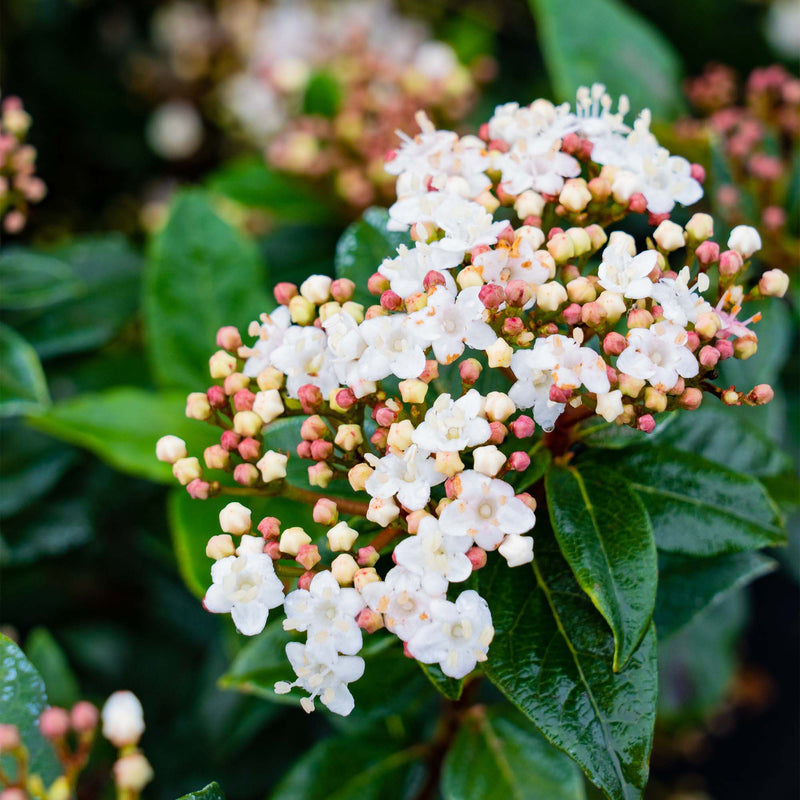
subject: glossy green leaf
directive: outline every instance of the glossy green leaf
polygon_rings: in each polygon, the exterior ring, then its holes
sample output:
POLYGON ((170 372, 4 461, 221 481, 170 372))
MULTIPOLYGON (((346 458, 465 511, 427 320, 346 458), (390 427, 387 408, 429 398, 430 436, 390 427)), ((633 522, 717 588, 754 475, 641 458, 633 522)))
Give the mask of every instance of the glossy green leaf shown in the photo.
POLYGON ((755 479, 733 472, 722 466, 696 456, 667 447, 631 449, 590 462, 595 470, 613 468, 621 473, 641 498, 653 525, 657 547, 661 550, 703 557, 779 544, 785 542, 785 534, 777 524, 776 511, 763 486, 755 479))
POLYGON ((49 405, 50 399, 45 376, 41 364, 34 348, 19 334, 7 325, 0 323, 0 363, 3 367, 0 371, 0 416, 10 416, 41 411, 49 405))
POLYGON ((615 637, 614 669, 619 670, 625 665, 649 628, 656 597, 657 561, 653 531, 642 503, 620 475, 610 470, 583 470, 572 467, 551 469, 546 476, 547 499, 551 522, 562 553, 575 574, 577 581, 609 624, 615 637))
POLYGON ((80 690, 74 674, 61 647, 49 631, 39 626, 29 633, 25 643, 25 654, 44 681, 50 703, 57 706, 69 708, 80 700, 80 690))
POLYGON ((55 258, 19 248, 14 248, 0 254, 0 308, 16 310, 48 306, 63 299, 73 297, 81 292, 82 286, 67 263, 55 258))
POLYGON ((417 662, 423 672, 437 690, 447 698, 454 701, 460 699, 464 685, 464 679, 455 679, 445 675, 437 664, 425 664, 417 662))
POLYGON ((147 349, 155 377, 161 386, 198 390, 208 385, 208 359, 215 349, 216 332, 223 325, 245 326, 261 312, 269 310, 274 304, 267 295, 265 269, 253 244, 225 222, 215 213, 207 196, 197 190, 178 194, 172 204, 166 227, 153 239, 146 266, 144 303, 147 349))
POLYGON ((259 248, 268 265, 273 265, 279 280, 293 282, 299 285, 311 274, 334 275, 334 255, 340 232, 339 227, 329 224, 283 224, 258 241, 259 248))
POLYGON ((375 738, 336 737, 323 739, 298 760, 270 796, 270 800, 379 800, 411 800, 418 782, 416 772, 425 751, 419 746, 405 747, 392 741, 385 741, 375 738))
POLYGON ((356 284, 354 300, 365 305, 373 304, 374 299, 367 289, 368 280, 386 258, 393 258, 400 243, 411 247, 412 241, 407 233, 391 231, 387 230, 388 214, 386 210, 374 207, 366 210, 362 219, 350 225, 341 236, 336 249, 336 276, 342 278, 348 278, 356 284))
POLYGON ((596 82, 604 83, 613 97, 627 93, 635 112, 649 107, 656 117, 670 119, 683 108, 680 86, 680 56, 653 25, 637 14, 634 9, 617 0, 528 0, 537 24, 537 31, 547 68, 558 100, 574 102, 576 89, 582 85, 589 86, 596 82))
MULTIPOLYGON (((0 632, 0 719, 5 724, 12 724, 18 727, 22 741, 29 751, 29 774, 40 774, 47 787, 61 774, 61 768, 50 745, 41 735, 38 728, 38 717, 48 703, 44 685, 41 677, 16 644, 0 632)), ((3 767, 13 770, 11 763, 3 757, 3 767)))
POLYGON ((188 793, 177 799, 179 800, 225 800, 225 796, 220 786, 215 781, 200 790, 188 793))
POLYGON ((195 420, 187 419, 184 414, 185 395, 178 392, 157 393, 130 387, 122 387, 95 393, 86 393, 56 404, 45 414, 30 418, 28 422, 38 429, 55 437, 90 450, 113 467, 136 476, 165 483, 174 483, 171 465, 158 461, 155 456, 156 441, 163 435, 174 434, 184 439, 190 452, 201 455, 204 447, 213 443, 217 438, 212 428, 195 420))
POLYGON ((496 634, 483 669, 494 684, 517 706, 551 742, 571 756, 610 800, 634 800, 641 797, 648 775, 648 764, 652 742, 657 689, 655 632, 652 626, 622 672, 612 672, 614 641, 606 624, 577 583, 544 519, 539 518, 536 529, 536 555, 532 566, 509 569, 503 560, 492 557, 488 566, 479 572, 480 592, 489 602, 496 634))
POLYGON ((341 104, 342 98, 342 87, 332 74, 325 72, 316 72, 310 79, 307 85, 303 99, 303 114, 322 116, 328 118, 334 118, 341 104))
POLYGON ((746 585, 761 576, 774 570, 777 566, 775 561, 759 553, 745 551, 706 558, 690 557, 664 553, 659 557, 659 581, 654 618, 660 641, 664 640, 682 629, 699 613, 722 602, 730 593, 746 585))
POLYGON ((527 719, 514 710, 506 707, 487 708, 477 705, 467 714, 444 763, 441 786, 444 800, 527 800, 532 797, 547 800, 582 800, 586 797, 581 773, 569 758, 544 739, 527 719))

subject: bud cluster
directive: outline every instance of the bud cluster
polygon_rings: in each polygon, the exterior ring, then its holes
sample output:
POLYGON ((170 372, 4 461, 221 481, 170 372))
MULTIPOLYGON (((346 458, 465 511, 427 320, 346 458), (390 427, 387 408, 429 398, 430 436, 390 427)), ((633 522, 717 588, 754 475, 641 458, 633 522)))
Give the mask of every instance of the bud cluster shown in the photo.
POLYGON ((390 155, 386 169, 397 177, 398 198, 389 211, 389 227, 410 232, 410 242, 380 264, 367 283, 375 302, 367 307, 355 301, 354 282, 314 274, 299 286, 280 282, 274 289, 278 310, 250 324, 248 345, 235 328, 221 328, 209 371, 217 383, 187 399, 187 415, 220 427, 220 442, 206 449, 202 465, 175 436, 161 439, 156 450, 193 497, 279 495, 313 505, 313 520, 329 532, 315 541, 310 532, 268 516, 254 527, 248 507, 233 501, 219 514, 222 533, 211 538, 206 553, 215 561, 205 607, 214 613, 230 613, 242 634, 261 632, 272 609, 284 604, 286 629, 306 633, 307 641, 286 647, 298 680, 278 683, 276 692, 302 687, 306 711, 317 697, 335 713, 348 714, 354 705, 347 685, 363 673, 362 637, 383 627, 403 641, 406 654, 461 679, 485 659, 494 632, 487 603, 472 589, 453 597, 452 584, 462 583, 496 551, 513 568, 532 561, 536 503, 524 481, 532 456, 542 445, 563 459, 588 416, 650 432, 660 411, 697 408, 708 393, 729 404, 760 405, 773 394, 765 384, 746 392, 714 385, 719 361, 755 354, 757 315, 741 321, 742 303, 786 292, 787 277, 770 269, 754 284, 744 278, 761 241, 755 228, 734 228, 723 251, 715 240, 711 216, 696 213, 684 227, 667 218, 675 204, 693 202, 702 194, 699 170, 657 145, 644 112, 630 129, 624 122, 625 100, 615 114, 601 86, 579 91, 576 110, 539 100, 527 107, 501 105, 477 138, 437 129, 420 113, 421 133, 390 155), (631 213, 647 213, 655 229, 641 252, 629 234, 604 229, 631 213), (295 450, 277 448, 272 433, 297 416, 295 450), (307 489, 287 480, 289 461, 307 462, 307 489), (391 552, 392 568, 380 562, 391 552))

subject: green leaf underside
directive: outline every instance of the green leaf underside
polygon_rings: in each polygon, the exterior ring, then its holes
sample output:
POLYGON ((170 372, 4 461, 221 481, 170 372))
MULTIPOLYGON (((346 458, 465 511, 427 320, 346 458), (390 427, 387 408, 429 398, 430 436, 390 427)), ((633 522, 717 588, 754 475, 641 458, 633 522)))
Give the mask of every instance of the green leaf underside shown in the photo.
POLYGON ((654 619, 660 642, 678 632, 688 624, 700 613, 722 602, 732 592, 746 585, 761 576, 774 570, 778 566, 775 561, 759 553, 745 552, 725 554, 703 559, 664 553, 659 557, 659 582, 654 619))
POLYGON ((660 32, 631 8, 616 0, 528 0, 537 24, 538 36, 549 75, 559 100, 574 102, 576 89, 582 85, 590 86, 594 82, 603 82, 614 99, 621 94, 627 94, 635 113, 646 107, 651 109, 655 117, 669 119, 684 107, 680 91, 680 57, 660 32))
MULTIPOLYGON (((48 703, 43 680, 18 646, 4 634, 0 633, 0 720, 5 724, 17 725, 22 740, 29 752, 29 774, 40 774, 47 787, 62 773, 53 749, 39 732, 38 717, 48 703)), ((11 761, 3 757, 3 767, 12 771, 11 761)))
POLYGON ((544 520, 537 525, 536 557, 531 568, 521 567, 510 570, 494 557, 480 574, 480 592, 490 604, 496 633, 484 669, 489 678, 530 719, 548 739, 571 756, 590 778, 612 800, 633 800, 640 797, 647 780, 649 755, 652 743, 657 687, 655 634, 652 626, 622 672, 612 672, 614 642, 605 622, 577 584, 544 520))
POLYGON ((270 800, 378 800, 405 800, 413 795, 413 790, 418 782, 417 767, 421 765, 423 754, 421 746, 405 747, 394 742, 343 736, 325 739, 317 744, 299 759, 270 796, 270 800))
POLYGON ((69 266, 61 260, 22 249, 15 249, 0 254, 0 308, 19 310, 47 306, 80 293, 82 287, 69 266))
POLYGON ((199 190, 180 193, 173 202, 167 224, 152 242, 145 275, 144 304, 147 349, 156 380, 162 386, 198 390, 208 385, 208 358, 214 348, 217 329, 227 325, 244 326, 274 305, 266 293, 265 269, 254 245, 226 223, 215 213, 207 197, 199 190))
POLYGON ((14 330, 0 322, 0 363, 3 367, 0 371, 0 416, 9 416, 40 411, 51 403, 45 377, 41 364, 34 348, 14 330))
POLYGON ((657 558, 652 529, 643 505, 621 476, 609 470, 591 472, 570 468, 549 470, 546 479, 546 489, 551 522, 562 553, 572 569, 579 584, 609 624, 615 637, 614 670, 620 670, 631 656, 649 627, 655 602, 657 578, 657 558))
POLYGON ((445 697, 454 701, 460 699, 464 685, 464 680, 451 678, 445 675, 437 664, 424 664, 421 662, 417 662, 425 675, 430 681, 433 686, 445 697))
POLYGON ((661 550, 703 557, 785 543, 785 534, 777 524, 776 510, 761 483, 692 454, 665 447, 654 448, 632 448, 619 453, 605 453, 602 462, 596 458, 587 462, 587 469, 615 469, 623 475, 642 500, 653 525, 657 547, 661 550))
POLYGON ((524 717, 514 710, 506 707, 485 709, 478 706, 465 720, 445 760, 441 788, 445 800, 528 800, 535 797, 544 800, 585 800, 584 784, 579 770, 569 758, 546 741, 524 717))
POLYGON ((156 393, 133 387, 120 387, 97 393, 85 393, 55 405, 46 414, 30 418, 28 422, 38 429, 64 441, 86 448, 117 469, 136 476, 160 482, 174 484, 171 465, 159 462, 155 456, 156 441, 162 436, 172 433, 184 439, 190 453, 202 453, 203 448, 214 443, 216 437, 213 429, 195 420, 187 419, 184 413, 185 395, 179 392, 156 393))
POLYGON ((179 800, 225 800, 225 796, 220 786, 216 782, 212 782, 200 790, 188 793, 177 799, 179 800))

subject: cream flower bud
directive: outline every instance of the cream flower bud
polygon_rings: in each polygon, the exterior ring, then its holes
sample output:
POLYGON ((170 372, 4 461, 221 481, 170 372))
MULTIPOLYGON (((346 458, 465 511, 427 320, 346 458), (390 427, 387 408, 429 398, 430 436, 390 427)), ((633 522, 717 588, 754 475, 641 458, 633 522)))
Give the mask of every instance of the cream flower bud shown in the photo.
POLYGON ((158 460, 167 463, 173 464, 180 459, 187 457, 188 453, 185 441, 177 436, 171 435, 160 437, 156 444, 156 455, 158 460))
POLYGON ((533 559, 533 538, 529 536, 524 536, 516 534, 509 534, 504 539, 498 550, 508 563, 508 567, 515 567, 530 563, 533 559))
POLYGON ((623 395, 633 398, 637 398, 641 392, 645 385, 645 381, 634 377, 624 373, 619 373, 619 386, 623 395))
POLYGON ((722 326, 721 320, 717 314, 712 311, 699 314, 695 323, 694 328, 695 332, 703 339, 708 340, 714 338, 722 326))
POLYGON ((137 697, 131 691, 117 691, 110 696, 103 707, 101 714, 103 736, 111 742, 115 747, 120 748, 131 745, 136 745, 145 729, 142 706, 137 697))
POLYGON ((234 555, 235 551, 234 543, 230 534, 218 534, 211 537, 208 541, 205 552, 207 557, 217 560, 234 555))
POLYGON ((762 248, 762 242, 759 233, 755 228, 745 225, 738 225, 732 230, 727 243, 728 247, 740 253, 745 260, 762 248))
POLYGON ((428 388, 428 384, 418 379, 407 379, 399 382, 399 388, 403 402, 416 404, 424 402, 428 388))
POLYGON ((405 451, 412 443, 412 439, 414 431, 414 426, 410 420, 403 420, 391 424, 387 439, 387 445, 391 448, 401 451, 405 451))
POLYGON ((661 249, 667 252, 671 252, 685 245, 685 237, 683 229, 678 225, 670 220, 664 220, 658 226, 653 234, 653 238, 661 249))
POLYGON ((359 324, 364 321, 365 310, 362 304, 352 301, 347 301, 342 306, 342 311, 350 316, 359 324))
POLYGON ((695 213, 684 228, 694 242, 700 242, 705 241, 713 236, 713 219, 709 214, 701 213, 695 213))
POLYGON ((209 360, 209 368, 210 374, 213 379, 222 379, 233 373, 236 369, 237 359, 232 355, 223 350, 219 350, 212 355, 209 360))
POLYGON ((489 367, 494 368, 509 367, 514 350, 506 341, 499 337, 496 341, 485 350, 489 367))
POLYGON ((301 546, 311 544, 311 538, 302 527, 288 527, 280 536, 279 542, 280 552, 296 557, 301 546))
POLYGON ((597 251, 608 241, 608 237, 604 229, 599 224, 593 224, 586 227, 586 233, 589 235, 593 251, 597 251))
POLYGON ((491 422, 496 421, 503 422, 511 416, 516 410, 516 406, 514 402, 507 394, 497 391, 493 391, 486 396, 483 409, 485 415, 491 422))
POLYGON ((297 295, 289 300, 289 307, 290 317, 293 323, 300 325, 308 325, 314 320, 315 314, 315 305, 301 295, 297 295))
POLYGON ((267 424, 280 416, 284 411, 284 405, 280 393, 277 389, 270 389, 256 393, 252 408, 252 411, 260 417, 264 424, 267 424))
POLYGON ((324 322, 330 317, 341 312, 341 305, 335 301, 330 301, 323 304, 319 307, 319 317, 322 322, 324 322))
MULTIPOLYGON (((641 184, 641 180, 639 176, 633 173, 623 169, 618 169, 611 179, 611 185, 612 195, 615 201, 620 204, 627 205, 633 195, 640 190, 641 184)), ((605 167, 601 173, 601 178, 606 171, 605 167)))
POLYGON ((578 227, 571 227, 565 231, 573 245, 575 257, 578 257, 587 253, 591 252, 592 248, 591 238, 584 228, 578 227))
POLYGON ((566 233, 557 233, 549 239, 546 246, 547 250, 553 257, 557 264, 564 264, 575 256, 575 250, 573 242, 566 233))
POLYGON ((354 577, 359 570, 359 567, 355 559, 349 554, 343 553, 335 558, 331 565, 331 573, 340 586, 347 586, 352 584, 354 577))
POLYGON ((196 419, 202 421, 209 419, 212 412, 207 396, 205 392, 192 392, 187 397, 185 412, 186 418, 196 419))
POLYGON ((195 457, 186 457, 177 460, 173 466, 173 476, 183 485, 187 485, 194 480, 202 477, 203 472, 199 460, 195 457))
POLYGON ((522 239, 528 243, 534 251, 538 250, 545 243, 546 237, 543 231, 539 228, 528 225, 523 225, 515 231, 515 236, 522 239))
POLYGON ((568 297, 567 291, 563 285, 556 281, 551 281, 536 288, 537 303, 537 307, 543 311, 555 311, 563 304, 567 301, 568 297))
POLYGON ((626 311, 626 305, 623 296, 618 293, 607 291, 603 291, 596 301, 607 314, 607 322, 613 325, 619 320, 626 311))
POLYGON ((366 517, 371 521, 376 523, 382 527, 386 527, 395 519, 399 516, 400 510, 392 498, 384 499, 378 498, 374 498, 370 501, 366 517))
POLYGON ((236 535, 248 534, 252 527, 251 512, 249 508, 238 502, 230 502, 219 512, 219 519, 220 527, 223 532, 236 535))
POLYGON ((358 570, 355 574, 353 580, 354 585, 357 590, 361 591, 364 587, 370 583, 377 582, 382 580, 374 567, 365 567, 358 570))
POLYGON ((348 526, 346 522, 341 521, 328 531, 327 536, 329 548, 335 552, 348 551, 352 548, 356 541, 358 536, 358 532, 352 528, 348 526))
POLYGON ((623 413, 622 392, 618 389, 605 393, 597 393, 597 402, 596 413, 610 423, 617 419, 623 413))
POLYGON ((266 483, 285 478, 287 473, 288 456, 275 451, 270 450, 265 452, 256 465, 261 474, 262 480, 266 483))
POLYGON ((300 287, 300 295, 312 304, 321 305, 330 299, 330 295, 332 280, 330 277, 323 275, 312 275, 303 282, 300 287))
POLYGON ((636 242, 634 237, 622 231, 615 231, 610 234, 607 247, 616 249, 619 248, 624 249, 630 256, 635 257, 636 255, 636 242))
POLYGON ((351 468, 348 473, 348 480, 351 486, 354 491, 364 491, 366 482, 373 473, 373 469, 364 463, 360 463, 351 468))
POLYGON ((134 752, 126 755, 117 760, 113 767, 114 780, 118 789, 137 794, 154 778, 154 772, 147 758, 140 752, 134 752))
POLYGON ((256 380, 259 389, 263 391, 268 391, 272 389, 280 389, 284 385, 285 379, 285 375, 279 370, 273 367, 267 367, 259 373, 256 380))
POLYGON ((460 454, 456 451, 449 452, 443 451, 437 451, 435 458, 435 470, 441 474, 451 477, 459 472, 463 471, 465 465, 461 459, 460 454))
POLYGON ((574 213, 578 213, 584 210, 591 201, 592 197, 585 180, 581 178, 567 179, 559 196, 559 202, 568 210, 574 213))
POLYGON ((597 296, 597 292, 593 283, 585 277, 579 277, 572 280, 566 285, 566 289, 569 299, 573 302, 582 304, 594 301, 597 296))
POLYGON ((489 445, 476 448, 473 452, 474 462, 474 469, 478 472, 490 477, 494 477, 500 470, 507 460, 505 455, 494 445, 489 445))
POLYGON ((347 452, 353 452, 364 440, 362 430, 360 426, 356 424, 343 424, 338 426, 334 440, 336 445, 347 452))
POLYGON ((478 269, 472 266, 468 266, 461 270, 456 279, 458 285, 462 290, 472 287, 479 287, 483 285, 484 281, 478 269))
POLYGON ((758 285, 760 291, 763 296, 776 297, 783 297, 788 289, 789 285, 789 277, 786 273, 779 269, 772 269, 763 273, 758 285))
POLYGON ((545 206, 545 200, 541 195, 532 190, 526 190, 517 197, 514 204, 514 208, 518 216, 523 220, 530 216, 537 217, 541 217, 545 206))

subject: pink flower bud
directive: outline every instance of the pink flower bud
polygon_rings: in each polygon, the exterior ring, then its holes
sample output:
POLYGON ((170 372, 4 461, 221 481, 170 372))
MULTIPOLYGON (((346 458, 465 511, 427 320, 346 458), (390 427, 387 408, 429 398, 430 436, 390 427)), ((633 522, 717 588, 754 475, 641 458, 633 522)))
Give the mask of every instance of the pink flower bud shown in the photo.
POLYGON ((380 296, 380 304, 383 309, 387 311, 397 311, 403 306, 403 299, 395 292, 390 289, 386 289, 380 296))
POLYGON ((522 451, 515 451, 510 454, 507 464, 509 469, 513 471, 524 472, 530 466, 531 460, 529 455, 522 451))
POLYGON ((299 294, 298 288, 295 284, 288 282, 280 282, 273 288, 273 293, 277 303, 287 307, 291 299, 299 294))
POLYGON ((383 618, 381 614, 365 607, 356 618, 357 625, 368 633, 373 633, 380 629, 384 626, 383 618))
POLYGON ((0 800, 28 800, 29 796, 24 790, 18 787, 9 787, 0 791, 0 800))
POLYGON ((261 534, 265 540, 269 540, 278 538, 280 534, 280 520, 275 517, 265 517, 258 524, 257 529, 261 534))
POLYGON ((375 296, 381 296, 386 290, 390 289, 390 284, 389 279, 377 272, 369 276, 367 287, 370 293, 375 296))
POLYGON ((527 438, 533 435, 535 431, 535 424, 533 419, 529 416, 525 415, 521 415, 515 420, 509 426, 514 436, 519 439, 527 438))
POLYGON ((695 254, 699 263, 706 266, 717 262, 720 256, 720 249, 719 244, 708 239, 700 244, 695 251, 695 254))
POLYGON ((423 282, 423 286, 426 292, 430 291, 433 287, 446 285, 446 281, 445 277, 441 272, 434 270, 430 270, 424 277, 423 282))
POLYGON ((493 444, 498 445, 503 443, 508 433, 508 428, 501 422, 496 420, 491 422, 490 423, 490 429, 491 433, 487 444, 493 444))
POLYGON ((774 391, 769 384, 760 384, 755 386, 747 396, 749 401, 758 405, 763 405, 771 402, 774 397, 774 391))
POLYGON ((628 315, 628 329, 641 328, 649 328, 654 322, 654 317, 648 310, 635 308, 628 315))
POLYGON ((605 323, 608 317, 608 311, 598 302, 595 301, 587 303, 581 307, 581 319, 583 323, 591 327, 596 328, 602 327, 605 323))
POLYGON ((220 438, 221 447, 228 451, 237 450, 242 437, 234 431, 229 430, 223 432, 220 438))
POLYGON ((643 214, 647 209, 647 201, 643 194, 637 192, 630 196, 628 203, 629 212, 643 214))
MULTIPOLYGON (((16 725, 8 724, 0 724, 0 753, 8 752, 16 749, 21 746, 21 740, 19 731, 16 725)), ((26 795, 23 795, 22 800, 26 800, 26 795)))
POLYGON ((308 591, 310 587, 312 581, 315 576, 315 573, 311 571, 307 571, 301 575, 298 579, 298 589, 300 589, 308 591))
POLYGON ((513 308, 521 308, 525 305, 532 299, 533 295, 532 289, 526 281, 518 279, 514 279, 507 283, 505 289, 505 297, 509 306, 513 308))
POLYGON ((242 346, 242 340, 239 330, 233 326, 224 326, 218 330, 216 338, 216 346, 227 351, 234 353, 242 346))
POLYGON ((505 294, 503 287, 497 284, 484 284, 479 291, 479 299, 487 309, 495 309, 505 302, 505 294))
POLYGON ((298 396, 303 412, 307 414, 314 414, 323 406, 323 398, 320 388, 312 384, 304 384, 298 388, 298 396))
POLYGON ((211 495, 211 484, 198 478, 196 478, 186 485, 186 489, 189 495, 194 499, 207 500, 211 495))
POLYGON ((714 346, 706 345, 700 349, 698 356, 699 363, 706 369, 714 369, 720 358, 720 353, 714 346))
POLYGON ((371 544, 370 546, 359 548, 357 552, 357 561, 360 567, 372 567, 376 564, 380 557, 378 552, 371 544))
POLYGON ((725 339, 716 340, 715 346, 720 355, 720 360, 725 360, 734 356, 734 346, 729 340, 725 339))
POLYGON ((370 438, 370 441, 376 449, 382 452, 386 449, 388 442, 389 428, 380 427, 374 432, 370 438))
POLYGON ((468 550, 466 554, 472 566, 472 570, 476 571, 484 567, 487 562, 487 554, 485 550, 477 546, 473 546, 468 550))
POLYGON ((639 417, 637 424, 637 429, 645 433, 651 433, 655 428, 655 421, 652 415, 646 414, 639 417))
POLYGON ((99 711, 93 704, 87 701, 80 701, 72 707, 70 714, 70 720, 73 730, 79 734, 91 732, 96 728, 99 721, 99 711))
POLYGON ((687 388, 680 397, 678 402, 681 407, 688 410, 696 410, 701 405, 703 394, 701 390, 696 388, 687 388))
POLYGON ((233 402, 235 411, 247 411, 252 410, 255 398, 255 394, 248 389, 241 389, 233 395, 233 402))
POLYGON ((559 403, 567 403, 573 396, 573 389, 564 389, 554 384, 550 386, 549 394, 549 398, 552 402, 559 403))
POLYGON ((344 303, 353 299, 355 288, 355 282, 346 278, 340 278, 333 281, 331 285, 331 294, 335 302, 344 303))
POLYGON ((614 332, 610 332, 605 337, 603 341, 603 350, 607 355, 616 356, 620 355, 627 346, 627 341, 625 337, 618 333, 614 332))
POLYGON ((398 415, 396 411, 385 405, 376 410, 375 416, 375 420, 378 425, 382 427, 388 427, 398 420, 398 415))
POLYGON ((312 453, 311 444, 312 443, 304 440, 299 443, 296 447, 296 452, 299 458, 309 460, 313 458, 312 453))
POLYGON ((692 178, 700 183, 704 183, 706 178, 706 173, 705 169, 701 164, 697 163, 692 163, 690 169, 690 174, 692 178))
POLYGON ((313 486, 317 486, 324 489, 329 485, 334 475, 333 471, 325 461, 319 461, 312 466, 308 467, 308 477, 309 483, 313 486))
POLYGON ((304 544, 299 547, 295 560, 307 570, 311 570, 321 559, 317 545, 313 544, 304 544))
POLYGON ((469 358, 459 363, 459 372, 463 384, 467 386, 472 386, 477 382, 481 374, 483 368, 479 361, 473 358, 469 358))
POLYGON ((321 498, 314 505, 312 514, 314 522, 330 527, 336 525, 339 517, 338 508, 335 502, 328 498, 321 498))
POLYGON ((340 408, 346 411, 350 409, 358 403, 357 399, 351 388, 343 388, 338 391, 335 396, 335 402, 340 408))
POLYGON ((310 454, 312 459, 316 461, 324 461, 331 457, 333 453, 333 445, 330 441, 319 439, 310 443, 310 454))
POLYGON ((772 269, 763 273, 759 281, 758 286, 759 290, 764 297, 783 297, 786 293, 789 287, 789 277, 786 273, 779 269, 772 269))
POLYGON ((245 487, 253 487, 259 482, 260 476, 259 470, 252 464, 246 463, 237 465, 234 469, 233 474, 233 478, 236 483, 245 487))
POLYGON ((223 388, 226 395, 233 396, 242 389, 245 389, 249 387, 251 379, 247 376, 240 372, 235 372, 225 377, 223 384, 223 388))
POLYGON ((679 396, 683 394, 685 389, 685 382, 683 378, 679 377, 675 384, 668 390, 668 394, 676 396, 679 396))
POLYGON ((239 443, 238 450, 239 455, 246 461, 254 461, 258 460, 261 454, 261 442, 251 437, 246 437, 239 443))
POLYGON ((458 494, 460 486, 460 482, 457 477, 449 477, 444 483, 446 497, 453 500, 458 494))
POLYGON ((229 400, 222 386, 214 385, 207 390, 206 395, 209 405, 213 408, 220 409, 228 406, 229 400))
POLYGON ((700 345, 700 339, 698 334, 694 331, 688 331, 687 334, 687 340, 686 345, 690 350, 691 352, 695 352, 700 345))
POLYGON ((439 377, 439 363, 435 360, 426 360, 426 365, 424 369, 417 378, 425 383, 429 383, 439 377))
POLYGON ((62 708, 52 706, 43 710, 39 718, 39 728, 41 733, 46 739, 53 740, 59 739, 68 733, 70 726, 70 721, 68 712, 62 708))
POLYGON ((504 320, 502 328, 504 335, 516 336, 525 330, 524 324, 521 318, 517 317, 509 317, 504 320))
POLYGON ((565 323, 569 325, 576 325, 580 324, 582 317, 582 307, 576 303, 572 303, 566 307, 562 313, 562 317, 565 323))
POLYGON ((743 267, 743 259, 740 253, 734 250, 726 250, 720 254, 719 261, 719 271, 721 276, 726 277, 734 277, 743 267))
MULTIPOLYGON (((264 553, 266 554, 274 561, 280 560, 281 556, 280 544, 278 540, 270 540, 265 543, 264 548, 264 553)), ((311 576, 313 579, 313 572, 311 576)))
POLYGON ((648 222, 650 225, 655 227, 668 220, 669 220, 670 214, 666 212, 658 214, 653 213, 649 213, 648 218, 648 222))
POLYGON ((301 437, 307 441, 312 441, 323 437, 329 433, 329 429, 323 419, 318 415, 313 415, 306 418, 303 422, 301 428, 301 437))

